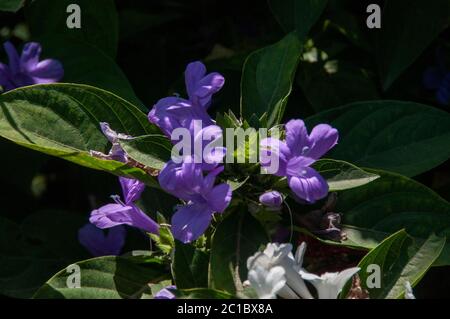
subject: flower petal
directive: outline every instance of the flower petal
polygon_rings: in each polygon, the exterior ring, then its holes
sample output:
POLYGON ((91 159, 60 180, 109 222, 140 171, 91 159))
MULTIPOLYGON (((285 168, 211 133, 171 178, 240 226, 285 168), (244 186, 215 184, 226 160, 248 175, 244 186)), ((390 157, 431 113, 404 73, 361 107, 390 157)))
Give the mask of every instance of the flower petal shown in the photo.
POLYGON ((15 87, 14 83, 11 80, 11 75, 12 77, 10 70, 8 66, 2 63, 0 63, 0 86, 2 86, 4 91, 8 91, 14 89, 15 87))
POLYGON ((232 191, 231 186, 225 183, 223 183, 214 187, 206 196, 209 207, 215 212, 223 212, 228 206, 231 201, 232 195, 232 191))
POLYGON ((12 44, 11 42, 7 41, 3 45, 6 52, 8 56, 9 62, 9 67, 12 74, 13 75, 19 72, 20 72, 20 59, 18 53, 16 49, 12 44))
POLYGON ((141 196, 141 195, 145 188, 145 184, 139 180, 122 177, 118 177, 122 188, 123 193, 123 197, 125 200, 125 204, 129 204, 138 200, 141 196))
POLYGON ((201 79, 205 76, 206 72, 206 68, 204 64, 199 61, 194 61, 196 62, 189 63, 186 68, 185 73, 185 82, 186 88, 188 95, 190 98, 194 96, 197 86, 201 79))
POLYGON ((88 223, 78 230, 78 237, 80 244, 84 246, 93 256, 98 256, 119 255, 125 242, 126 229, 122 226, 118 226, 111 228, 108 232, 107 236, 105 236, 105 232, 92 224, 88 223))
POLYGON ((108 204, 92 211, 89 221, 101 229, 110 228, 118 225, 125 224, 152 233, 159 234, 159 225, 143 212, 136 205, 128 205, 124 206, 119 204, 108 204))
POLYGON ((29 42, 24 45, 21 56, 20 57, 20 64, 22 68, 22 71, 26 71, 27 72, 33 71, 37 65, 38 64, 41 52, 42 49, 40 44, 35 42, 29 42))
POLYGON ((172 232, 175 238, 179 240, 184 243, 188 243, 194 241, 204 233, 210 224, 212 217, 212 212, 206 205, 196 204, 189 204, 179 208, 175 214, 172 217, 171 224, 172 222, 172 232))
POLYGON ((288 183, 290 188, 300 199, 304 200, 309 203, 313 203, 318 200, 323 198, 327 195, 328 191, 328 185, 321 175, 313 169, 309 167, 305 167, 298 175, 294 176, 288 176, 288 183))
POLYGON ((64 74, 64 70, 62 64, 58 61, 54 59, 47 59, 38 63, 34 66, 32 70, 28 71, 28 74, 34 79, 36 84, 54 83, 59 81, 63 78, 64 74))
POLYGON ((286 134, 286 143, 290 150, 293 156, 298 156, 303 155, 304 148, 309 148, 310 144, 307 132, 307 128, 302 120, 291 120, 285 124, 286 134))
POLYGON ((336 145, 339 137, 339 134, 337 130, 329 125, 325 124, 319 124, 313 128, 309 137, 310 141, 310 149, 303 154, 303 155, 311 158, 317 160, 330 150, 330 149, 336 145))
POLYGON ((267 170, 269 174, 273 174, 279 176, 286 176, 286 171, 288 159, 291 157, 290 151, 285 142, 279 140, 275 138, 266 138, 260 141, 260 150, 259 154, 261 166, 267 170))

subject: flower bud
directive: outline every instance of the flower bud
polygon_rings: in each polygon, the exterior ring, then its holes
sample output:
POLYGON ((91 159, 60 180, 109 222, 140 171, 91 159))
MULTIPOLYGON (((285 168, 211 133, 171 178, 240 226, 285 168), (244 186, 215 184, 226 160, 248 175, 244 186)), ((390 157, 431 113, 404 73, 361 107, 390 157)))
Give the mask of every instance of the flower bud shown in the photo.
POLYGON ((268 207, 272 207, 276 208, 280 207, 283 201, 283 197, 282 196, 279 192, 275 191, 269 191, 267 192, 262 194, 259 198, 260 203, 268 207))

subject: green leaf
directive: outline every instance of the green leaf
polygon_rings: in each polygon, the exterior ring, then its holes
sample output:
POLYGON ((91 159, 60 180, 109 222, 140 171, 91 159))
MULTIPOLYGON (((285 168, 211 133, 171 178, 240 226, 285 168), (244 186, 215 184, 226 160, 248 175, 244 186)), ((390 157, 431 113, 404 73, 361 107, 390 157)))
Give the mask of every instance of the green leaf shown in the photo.
POLYGON ((68 288, 67 282, 73 277, 68 278, 75 273, 67 268, 60 271, 43 285, 35 294, 33 298, 42 299, 117 299, 124 298, 128 299, 151 298, 151 292, 150 283, 157 283, 167 278, 167 272, 163 266, 155 260, 148 263, 136 263, 124 257, 105 256, 82 261, 75 264, 80 267, 80 288, 68 288))
POLYGON ((363 287, 368 289, 371 299, 397 299, 403 296, 405 291, 405 282, 408 281, 413 286, 422 278, 440 254, 445 243, 445 238, 443 238, 432 235, 425 241, 419 244, 414 241, 403 229, 386 239, 362 259, 358 266, 362 269, 359 273, 363 287), (370 275, 374 272, 367 267, 370 265, 378 265, 381 270, 381 284, 379 288, 371 288, 366 284, 371 281, 370 275))
POLYGON ((23 6, 24 2, 24 0, 2 0, 2 2, 0 4, 0 11, 15 12, 17 12, 23 6))
MULTIPOLYGON (((342 213, 344 224, 357 227, 361 237, 378 241, 381 233, 391 234, 403 229, 418 240, 425 240, 430 234, 435 233, 440 236, 446 236, 450 234, 450 204, 431 190, 417 182, 396 174, 375 170, 369 171, 378 174, 380 178, 362 187, 341 192, 337 202, 336 211, 342 213)), ((450 265, 450 241, 445 247, 441 256, 435 265, 450 265)))
POLYGON ((64 70, 64 76, 62 81, 68 83, 75 83, 86 84, 104 89, 113 93, 130 102, 138 107, 143 111, 147 111, 147 107, 137 98, 128 80, 122 71, 117 65, 112 58, 99 49, 81 39, 73 38, 62 35, 47 35, 33 39, 42 44, 44 57, 57 59, 63 64, 64 70))
POLYGON ((153 134, 153 135, 140 136, 132 139, 125 139, 121 140, 120 144, 132 159, 153 169, 162 169, 165 164, 170 158, 172 146, 168 138, 162 135, 157 135, 153 134))
POLYGON ((190 245, 184 244, 178 241, 175 241, 175 249, 173 259, 173 264, 172 266, 174 278, 177 289, 200 288, 208 288, 208 275, 209 259, 208 254, 190 245))
POLYGON ((339 143, 326 155, 331 158, 347 161, 361 167, 369 167, 392 171, 409 176, 414 176, 427 171, 444 162, 450 157, 450 114, 429 106, 410 102, 390 101, 371 101, 351 104, 320 113, 305 120, 310 129, 320 123, 328 123, 339 130, 339 143))
POLYGON ((327 159, 322 159, 313 164, 313 166, 327 181, 330 192, 335 191, 340 191, 357 187, 367 184, 379 178, 379 176, 375 174, 367 172, 349 163, 342 161, 327 159))
POLYGON ((381 76, 384 89, 388 89, 401 73, 406 70, 448 25, 450 17, 450 2, 446 0, 425 1, 421 0, 388 0, 385 5, 382 11, 382 25, 379 36, 377 57, 381 76))
POLYGON ((306 37, 310 29, 316 22, 327 5, 327 0, 286 0, 282 1, 270 0, 268 2, 271 9, 277 20, 286 32, 294 31, 295 30, 301 38, 306 37))
MULTIPOLYGON (((118 42, 118 18, 114 2, 113 0, 104 0, 96 2, 85 0, 60 0, 56 1, 50 0, 40 0, 31 2, 26 8, 26 15, 33 37, 52 36, 58 36, 62 35, 73 40, 80 40, 101 50, 109 56, 115 59, 118 42), (67 7, 71 4, 76 4, 80 6, 81 28, 69 28, 67 25, 67 19, 73 12, 67 13, 67 7)), ((84 57, 85 61, 89 63, 88 57, 84 57)))
POLYGON ((257 251, 261 245, 267 244, 268 240, 267 234, 259 222, 247 211, 245 207, 241 207, 233 212, 223 221, 218 226, 212 240, 212 245, 210 255, 210 286, 215 289, 224 290, 233 294, 242 287, 239 286, 241 282, 247 279, 247 269, 246 265, 247 259, 257 251))
POLYGON ((65 212, 47 211, 40 211, 27 216, 21 226, 0 216, 0 294, 17 298, 30 298, 43 283, 54 273, 66 265, 76 261, 81 257, 88 258, 89 254, 79 243, 77 239, 78 229, 87 222, 85 218, 78 215, 65 212))
POLYGON ((175 295, 177 299, 233 299, 234 297, 226 292, 212 289, 198 288, 194 288, 196 289, 188 289, 174 290, 173 292, 175 295))
POLYGON ((290 33, 277 43, 259 50, 251 54, 247 59, 244 65, 241 83, 241 114, 244 119, 250 119, 254 113, 259 119, 267 112, 269 127, 279 123, 283 115, 286 104, 291 91, 293 79, 297 68, 301 52, 301 46, 300 42, 294 33, 290 33))
POLYGON ((364 101, 378 99, 379 95, 375 83, 367 71, 344 61, 335 61, 337 60, 324 63, 319 62, 313 63, 301 63, 297 80, 301 87, 304 94, 313 107, 317 112, 357 101, 364 101))
POLYGON ((95 88, 83 85, 67 84, 53 84, 32 86, 11 91, 0 95, 0 136, 26 147, 51 155, 59 157, 90 168, 106 171, 116 175, 133 177, 144 181, 150 185, 157 185, 156 181, 143 170, 114 161, 108 161, 90 156, 89 151, 93 150, 108 153, 110 144, 100 129, 99 122, 108 122, 113 130, 133 136, 152 134, 158 131, 156 127, 149 123, 145 115, 132 105, 111 93, 95 88))

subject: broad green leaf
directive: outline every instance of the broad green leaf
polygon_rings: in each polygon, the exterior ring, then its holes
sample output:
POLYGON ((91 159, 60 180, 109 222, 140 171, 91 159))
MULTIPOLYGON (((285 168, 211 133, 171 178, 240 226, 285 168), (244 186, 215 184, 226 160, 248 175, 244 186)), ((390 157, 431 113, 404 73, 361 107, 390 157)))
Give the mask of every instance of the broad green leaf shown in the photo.
POLYGON ((306 37, 312 27, 318 19, 325 8, 328 0, 286 0, 282 1, 274 0, 269 0, 268 3, 273 13, 280 24, 286 32, 294 31, 295 30, 301 38, 306 37))
MULTIPOLYGON (((369 171, 380 175, 378 179, 364 186, 354 189, 347 190, 339 194, 336 211, 343 214, 343 223, 357 228, 360 235, 366 240, 371 239, 378 242, 382 233, 391 234, 404 228, 412 236, 418 240, 425 240, 431 233, 435 233, 439 236, 448 236, 450 232, 450 204, 431 190, 417 182, 396 174, 380 171, 369 171)), ((437 261, 436 265, 450 265, 450 245, 448 241, 441 256, 437 261)))
POLYGON ((364 101, 378 99, 379 95, 374 81, 366 70, 357 67, 344 61, 333 60, 325 63, 320 62, 310 63, 305 62, 300 64, 297 80, 301 87, 304 94, 313 107, 317 112, 357 101, 364 101))
POLYGON ((15 12, 17 12, 23 5, 25 0, 2 0, 0 4, 0 11, 15 12))
POLYGON ((388 89, 401 73, 406 70, 448 25, 450 20, 450 2, 446 0, 422 1, 424 0, 388 0, 382 10, 382 25, 378 42, 378 49, 377 56, 382 82, 384 89, 388 89))
POLYGON ((208 287, 208 271, 209 261, 208 254, 194 247, 194 246, 175 241, 175 246, 172 269, 175 282, 177 289, 202 288, 208 287))
MULTIPOLYGON (((26 8, 26 17, 33 37, 52 36, 62 35, 68 38, 76 40, 80 40, 101 50, 109 56, 115 58, 117 49, 118 39, 118 18, 114 2, 113 0, 90 1, 88 0, 39 0, 31 2, 26 8), (72 11, 67 13, 67 9, 70 4, 77 4, 80 8, 81 28, 68 28, 67 21, 72 13, 72 11)), ((84 57, 85 61, 89 63, 88 57, 84 57)))
POLYGON ((444 162, 450 157, 450 114, 429 106, 410 102, 390 101, 371 101, 351 104, 320 113, 305 120, 309 129, 320 123, 328 123, 339 130, 339 143, 328 153, 327 157, 347 161, 361 167, 371 167, 395 172, 409 176, 414 176, 427 171, 444 162))
POLYGON ((363 287, 368 289, 371 299, 397 299, 404 296, 405 290, 405 282, 408 281, 413 286, 422 278, 440 254, 445 243, 445 238, 432 235, 425 241, 421 243, 415 242, 403 229, 386 239, 364 257, 358 265, 361 269, 359 273, 363 287), (371 282, 371 274, 375 275, 372 269, 368 268, 369 265, 379 265, 381 272, 381 278, 380 287, 374 288, 368 286, 367 281, 371 282))
POLYGON ((168 278, 168 273, 164 266, 156 261, 145 263, 137 263, 129 259, 123 257, 105 256, 82 261, 75 264, 80 267, 80 288, 69 288, 67 283, 70 282, 73 271, 68 267, 62 270, 50 279, 38 290, 34 296, 37 299, 119 299, 123 298, 130 299, 151 298, 151 289, 149 284, 159 282, 168 278))
POLYGON ((267 234, 261 225, 242 205, 238 210, 234 211, 224 220, 219 224, 212 240, 212 245, 210 255, 210 286, 215 289, 224 290, 233 294, 236 292, 236 285, 239 285, 241 281, 247 280, 247 269, 246 265, 247 259, 257 251, 261 245, 267 244, 268 240, 267 234))
POLYGON ((140 136, 132 139, 123 139, 120 143, 127 153, 128 153, 129 157, 153 169, 162 169, 164 165, 170 158, 172 146, 168 138, 162 135, 157 135, 153 134, 153 135, 140 136))
POLYGON ((122 163, 100 159, 90 156, 89 152, 93 150, 108 153, 110 144, 100 130, 99 122, 108 122, 113 130, 133 136, 148 135, 158 131, 156 127, 149 123, 145 115, 132 105, 111 93, 95 88, 83 85, 69 84, 53 84, 32 86, 11 91, 0 95, 0 136, 26 147, 51 155, 65 159, 90 168, 106 171, 116 175, 133 177, 144 181, 150 185, 156 185, 156 180, 142 170, 122 163))
POLYGON ((376 180, 379 176, 375 174, 367 172, 349 163, 342 161, 327 159, 322 159, 313 164, 313 166, 326 180, 329 187, 329 191, 340 191, 361 186, 376 180))
POLYGON ((293 227, 294 231, 302 233, 312 237, 321 242, 326 244, 338 246, 343 246, 356 249, 365 249, 369 250, 374 248, 383 240, 391 234, 372 230, 364 229, 360 229, 357 227, 346 225, 342 225, 342 231, 345 235, 346 239, 340 242, 324 239, 317 236, 306 229, 296 226, 293 227))
POLYGON ((250 119, 254 113, 259 119, 267 112, 268 126, 270 127, 280 122, 284 112, 288 97, 291 91, 293 79, 297 68, 301 52, 301 46, 300 42, 294 33, 290 33, 277 43, 259 50, 251 54, 247 59, 244 65, 241 82, 241 114, 244 119, 250 119))
POLYGON ((77 236, 78 229, 87 222, 85 218, 78 215, 65 212, 41 211, 30 215, 19 225, 5 218, 0 217, 0 294, 18 298, 30 298, 49 277, 64 266, 74 262, 80 258, 88 258, 90 254, 78 243, 77 236))
POLYGON ((62 63, 64 70, 64 76, 61 82, 86 84, 104 89, 117 95, 135 105, 145 112, 148 109, 136 96, 128 80, 122 71, 117 65, 114 60, 102 51, 91 44, 84 42, 83 39, 73 38, 62 35, 47 35, 33 39, 42 44, 44 58, 52 58, 57 59, 62 63))
POLYGON ((174 293, 177 299, 233 299, 234 297, 235 296, 231 295, 224 291, 222 291, 211 289, 199 288, 195 288, 193 289, 188 289, 174 290, 174 293))

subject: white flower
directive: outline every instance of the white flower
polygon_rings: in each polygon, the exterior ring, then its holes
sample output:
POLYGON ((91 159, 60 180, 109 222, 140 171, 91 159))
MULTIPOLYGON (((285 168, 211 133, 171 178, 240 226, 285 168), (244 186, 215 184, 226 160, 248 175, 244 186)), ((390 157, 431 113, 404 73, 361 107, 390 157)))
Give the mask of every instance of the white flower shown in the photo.
POLYGON ((336 299, 349 279, 361 269, 357 267, 353 267, 345 270, 341 272, 331 273, 325 273, 320 276, 315 275, 302 270, 300 272, 301 277, 305 280, 309 281, 316 288, 318 295, 318 299, 336 299))
POLYGON ((409 281, 406 281, 404 285, 405 285, 405 292, 404 299, 416 299, 413 293, 411 285, 409 281))
POLYGON ((262 267, 257 265, 251 269, 248 274, 248 279, 251 285, 254 289, 260 299, 275 299, 278 292, 285 286, 286 280, 284 276, 285 272, 283 268, 279 266, 273 267, 269 271, 262 267))
POLYGON ((295 257, 292 254, 292 244, 283 244, 269 243, 263 252, 259 252, 247 259, 247 267, 250 271, 256 267, 260 267, 268 271, 274 267, 281 266, 285 273, 286 283, 283 288, 278 291, 278 295, 283 298, 290 299, 299 299, 300 297, 308 299, 312 299, 313 298, 306 286, 299 272, 303 269, 302 264, 303 256, 306 248, 306 244, 302 243, 297 250, 295 257))

